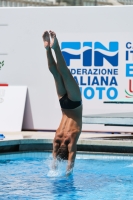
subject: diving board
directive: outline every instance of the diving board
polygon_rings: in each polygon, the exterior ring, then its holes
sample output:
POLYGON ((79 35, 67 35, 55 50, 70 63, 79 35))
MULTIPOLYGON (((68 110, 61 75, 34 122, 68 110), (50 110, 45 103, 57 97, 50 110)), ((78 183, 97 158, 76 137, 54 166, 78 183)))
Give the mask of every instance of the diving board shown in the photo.
POLYGON ((83 124, 103 124, 107 125, 105 124, 112 125, 123 125, 128 126, 126 125, 133 126, 133 112, 128 112, 126 113, 116 113, 100 114, 88 115, 84 115, 82 119, 83 120, 83 124))
POLYGON ((104 103, 109 104, 133 104, 133 98, 122 98, 124 99, 119 99, 111 101, 104 101, 104 103))
MULTIPOLYGON (((126 126, 133 126, 133 110, 132 108, 131 112, 114 113, 99 114, 85 115, 83 116, 82 121, 83 119, 83 124, 100 124, 109 125, 126 126)), ((105 101, 102 103, 109 104, 133 104, 133 98, 125 98, 121 99, 118 99, 110 101, 105 101)))

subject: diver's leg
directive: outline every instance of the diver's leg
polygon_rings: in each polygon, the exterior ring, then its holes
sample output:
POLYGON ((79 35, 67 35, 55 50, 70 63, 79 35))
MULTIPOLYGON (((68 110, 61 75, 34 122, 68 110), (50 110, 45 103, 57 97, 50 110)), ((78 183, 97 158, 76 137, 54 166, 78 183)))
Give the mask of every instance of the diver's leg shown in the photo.
POLYGON ((54 32, 50 31, 50 34, 53 41, 52 42, 51 47, 54 49, 57 61, 57 68, 63 79, 64 84, 67 92, 67 94, 70 100, 76 101, 80 101, 81 99, 81 95, 79 87, 75 80, 71 74, 67 66, 66 65, 66 64, 61 51, 59 45, 58 41, 54 32))
POLYGON ((64 96, 64 94, 68 93, 67 92, 65 88, 64 83, 60 74, 57 69, 56 63, 54 59, 52 54, 51 49, 49 46, 50 44, 49 34, 46 30, 43 35, 44 45, 46 49, 47 58, 48 62, 48 66, 51 73, 53 74, 55 82, 57 92, 59 99, 64 96))

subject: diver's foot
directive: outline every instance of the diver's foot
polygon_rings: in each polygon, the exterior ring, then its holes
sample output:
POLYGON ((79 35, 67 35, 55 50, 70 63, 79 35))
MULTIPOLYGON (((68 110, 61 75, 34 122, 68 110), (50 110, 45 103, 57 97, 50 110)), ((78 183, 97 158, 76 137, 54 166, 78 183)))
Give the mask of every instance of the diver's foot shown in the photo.
POLYGON ((44 47, 48 50, 50 47, 50 37, 48 31, 45 31, 42 37, 44 42, 44 47))
POLYGON ((55 49, 59 47, 58 41, 56 37, 56 35, 53 31, 49 31, 51 38, 51 40, 50 47, 55 50, 55 49))

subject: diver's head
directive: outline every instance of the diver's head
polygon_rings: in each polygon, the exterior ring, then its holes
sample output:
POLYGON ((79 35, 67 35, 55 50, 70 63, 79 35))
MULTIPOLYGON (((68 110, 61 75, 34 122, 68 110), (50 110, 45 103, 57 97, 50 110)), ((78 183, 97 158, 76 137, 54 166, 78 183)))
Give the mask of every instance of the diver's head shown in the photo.
POLYGON ((60 147, 57 152, 57 160, 68 160, 68 146, 60 146, 60 147))

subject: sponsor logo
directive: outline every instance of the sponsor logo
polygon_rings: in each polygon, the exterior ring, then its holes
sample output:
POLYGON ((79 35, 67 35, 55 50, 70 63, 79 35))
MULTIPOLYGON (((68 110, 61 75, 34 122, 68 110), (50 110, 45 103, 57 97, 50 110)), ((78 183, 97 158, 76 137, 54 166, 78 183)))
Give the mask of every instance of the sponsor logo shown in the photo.
POLYGON ((94 42, 88 41, 84 42, 62 42, 61 45, 62 54, 71 73, 78 84, 80 88, 82 95, 85 99, 90 100, 94 98, 96 98, 101 99, 101 100, 106 98, 111 100, 116 99, 118 95, 118 91, 117 89, 118 85, 117 81, 118 71, 118 64, 119 58, 118 60, 119 52, 119 43, 116 41, 112 41, 108 42, 108 45, 106 46, 102 43, 98 41, 94 42))
POLYGON ((70 66, 70 61, 73 59, 81 59, 81 55, 83 59, 82 65, 87 67, 92 66, 93 63, 94 65, 95 66, 100 67, 104 66, 104 59, 108 61, 112 66, 118 66, 118 46, 119 46, 118 42, 109 42, 109 48, 105 47, 102 43, 98 42, 94 42, 94 44, 91 42, 83 42, 82 44, 79 42, 63 42, 62 41, 61 46, 62 53, 65 59, 67 66, 70 66), (93 60, 93 56, 94 58, 94 63, 93 60), (93 50, 92 48, 93 45, 93 50))
POLYGON ((61 44, 61 48, 63 56, 66 62, 67 66, 70 66, 70 60, 73 59, 80 59, 81 57, 80 53, 81 51, 80 52, 81 47, 81 43, 79 42, 62 42, 61 44))

